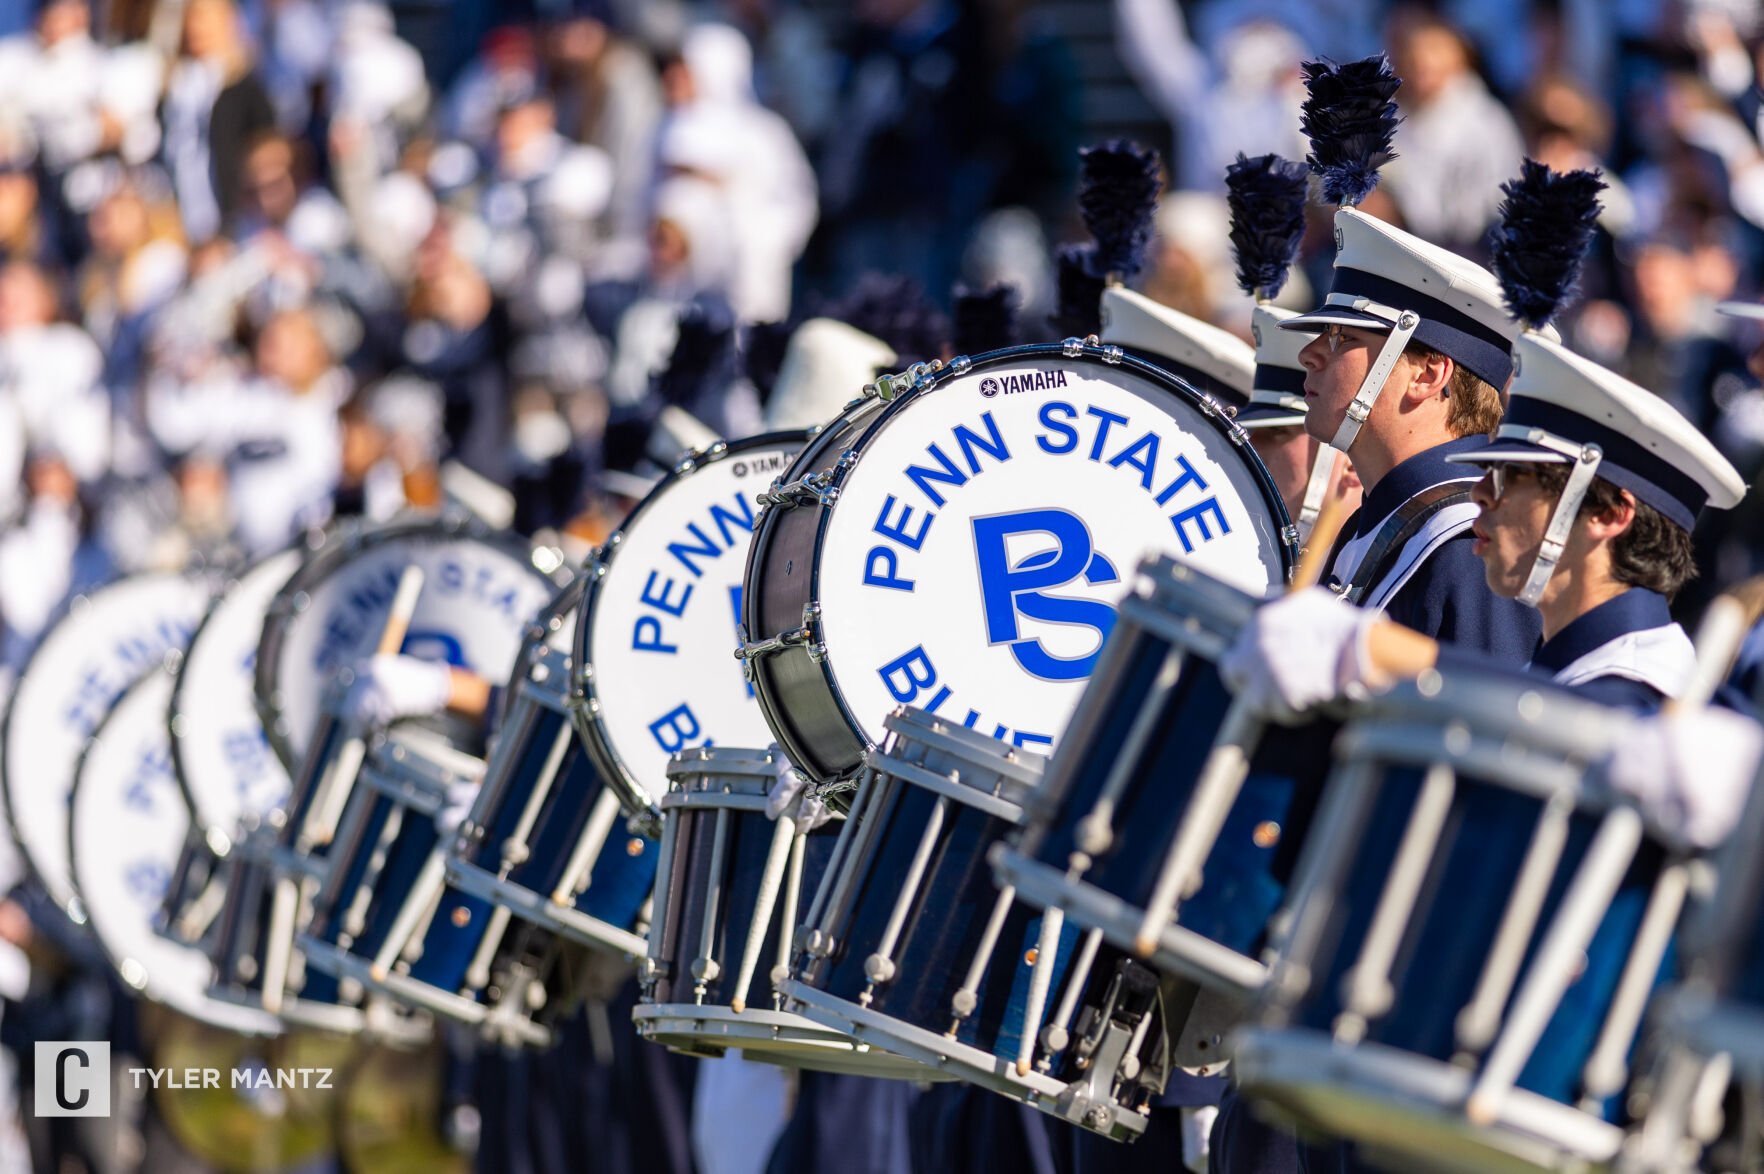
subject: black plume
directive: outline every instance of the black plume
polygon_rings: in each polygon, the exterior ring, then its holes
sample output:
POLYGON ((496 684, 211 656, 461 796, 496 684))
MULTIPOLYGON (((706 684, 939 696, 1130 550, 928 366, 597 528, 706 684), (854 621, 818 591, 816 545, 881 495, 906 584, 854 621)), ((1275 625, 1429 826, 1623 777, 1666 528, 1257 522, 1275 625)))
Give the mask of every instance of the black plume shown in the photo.
POLYGON ((1018 318, 1020 299, 1015 288, 1007 283, 1000 283, 976 292, 958 284, 955 290, 952 319, 953 347, 957 354, 975 355, 1016 345, 1018 338, 1018 318))
POLYGON ((1303 63, 1308 96, 1302 107, 1302 129, 1310 139, 1312 151, 1305 162, 1321 178, 1325 202, 1338 205, 1358 205, 1378 184, 1378 168, 1395 156, 1390 147, 1400 119, 1393 97, 1401 84, 1383 53, 1339 66, 1324 60, 1303 63))
POLYGON ((1080 151, 1081 161, 1078 200, 1082 219, 1096 242, 1100 272, 1127 281, 1143 268, 1161 183, 1159 155, 1156 151, 1125 140, 1114 140, 1080 151))
POLYGON ((1240 153, 1235 163, 1228 166, 1225 179, 1231 218, 1230 239, 1236 260, 1237 282, 1251 297, 1272 299, 1281 291, 1303 235, 1308 180, 1305 166, 1271 154, 1249 159, 1240 153))
POLYGON ((1556 316, 1576 291, 1581 263, 1593 237, 1600 208, 1597 194, 1606 187, 1598 172, 1581 170, 1558 173, 1532 159, 1525 159, 1520 176, 1504 183, 1498 222, 1489 235, 1493 269, 1500 282, 1508 311, 1530 329, 1540 329, 1556 316))
POLYGON ((1084 337, 1101 332, 1101 299, 1106 284, 1099 272, 1096 246, 1087 244, 1063 244, 1056 249, 1057 269, 1057 309, 1049 318, 1049 323, 1061 337, 1084 337))
POLYGON ((763 403, 768 400, 778 377, 790 338, 797 324, 789 320, 780 322, 752 323, 745 329, 742 344, 742 355, 744 370, 763 403))
POLYGON ((895 351, 901 366, 942 357, 949 338, 949 320, 927 297, 919 283, 909 276, 869 272, 862 275, 848 294, 825 308, 821 315, 839 320, 884 342, 895 351))
POLYGON ((677 322, 677 338, 667 366, 655 376, 655 390, 662 402, 682 406, 690 405, 714 381, 726 386, 735 378, 735 322, 726 308, 696 302, 682 312, 677 322))

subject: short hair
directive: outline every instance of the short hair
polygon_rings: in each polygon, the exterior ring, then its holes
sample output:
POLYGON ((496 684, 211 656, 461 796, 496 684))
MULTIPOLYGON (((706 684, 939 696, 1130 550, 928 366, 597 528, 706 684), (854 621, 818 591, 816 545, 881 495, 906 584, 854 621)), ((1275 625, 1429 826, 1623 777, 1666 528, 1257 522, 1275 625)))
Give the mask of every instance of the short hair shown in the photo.
MULTIPOLYGON (((1631 526, 1610 545, 1612 575, 1616 581, 1653 590, 1671 600, 1697 573, 1691 533, 1650 505, 1636 498, 1634 517, 1631 526)), ((1579 508, 1579 515, 1597 515, 1619 506, 1623 499, 1623 490, 1611 482, 1595 476, 1579 508)), ((1538 466, 1539 485, 1558 500, 1568 481, 1569 465, 1553 463, 1538 466)))
POLYGON ((1469 370, 1467 366, 1438 351, 1420 344, 1411 343, 1405 350, 1405 355, 1418 362, 1441 356, 1452 361, 1452 370, 1446 395, 1448 411, 1447 425, 1453 436, 1459 438, 1492 433, 1499 424, 1503 411, 1503 405, 1499 391, 1469 370))

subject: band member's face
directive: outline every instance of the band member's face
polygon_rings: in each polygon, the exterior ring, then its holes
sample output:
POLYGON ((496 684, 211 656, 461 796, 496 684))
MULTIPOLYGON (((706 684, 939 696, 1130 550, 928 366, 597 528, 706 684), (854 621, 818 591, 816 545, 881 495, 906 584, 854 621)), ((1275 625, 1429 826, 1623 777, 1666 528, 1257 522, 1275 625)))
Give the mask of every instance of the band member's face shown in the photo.
POLYGON ((1555 502, 1554 496, 1542 489, 1535 464, 1516 462, 1491 467, 1472 491, 1472 499, 1483 511, 1473 526, 1473 551, 1484 561, 1486 581, 1493 592, 1508 599, 1518 597, 1535 563, 1555 502))
POLYGON ((1305 428, 1309 436, 1326 443, 1335 436, 1345 418, 1348 406, 1353 401, 1382 346, 1385 336, 1379 332, 1351 327, 1332 326, 1314 338, 1300 351, 1299 360, 1306 372, 1304 387, 1308 407, 1305 428))

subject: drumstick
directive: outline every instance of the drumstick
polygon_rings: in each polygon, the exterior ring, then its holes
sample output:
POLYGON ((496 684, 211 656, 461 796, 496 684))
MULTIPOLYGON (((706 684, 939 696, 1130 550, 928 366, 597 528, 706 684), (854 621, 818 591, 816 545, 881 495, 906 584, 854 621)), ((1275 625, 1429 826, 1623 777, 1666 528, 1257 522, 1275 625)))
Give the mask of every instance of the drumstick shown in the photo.
MULTIPOLYGON (((331 769, 324 774, 312 807, 311 842, 316 845, 329 843, 365 756, 366 745, 358 730, 353 729, 341 748, 331 769)), ((412 563, 402 571, 388 614, 375 650, 376 655, 396 654, 402 647, 421 595, 425 576, 421 567, 412 563)), ((315 741, 315 747, 322 745, 322 741, 315 741)))
MULTIPOLYGON (((1151 957, 1191 878, 1197 876, 1237 796, 1249 769, 1249 748, 1259 739, 1264 721, 1245 701, 1233 698, 1211 750, 1196 779, 1188 809, 1159 874, 1134 943, 1135 953, 1142 959, 1151 957)), ((1288 594, 1308 589, 1319 581, 1336 539, 1349 514, 1342 496, 1333 493, 1325 502, 1288 586, 1288 594)), ((1337 454, 1337 469, 1346 457, 1337 454)))

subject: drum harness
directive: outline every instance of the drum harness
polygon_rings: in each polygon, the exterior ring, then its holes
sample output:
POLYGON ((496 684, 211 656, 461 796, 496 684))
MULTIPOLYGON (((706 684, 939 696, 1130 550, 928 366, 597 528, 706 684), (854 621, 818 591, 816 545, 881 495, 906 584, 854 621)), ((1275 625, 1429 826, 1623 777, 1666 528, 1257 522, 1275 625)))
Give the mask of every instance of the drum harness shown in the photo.
MULTIPOLYGON (((1329 588, 1358 607, 1370 589, 1381 582, 1394 567, 1410 540, 1419 535, 1431 520, 1443 511, 1471 501, 1471 490, 1468 482, 1456 481, 1432 486, 1411 497, 1385 520, 1349 582, 1342 583, 1332 575, 1328 581, 1329 588)), ((1354 527, 1344 525, 1329 556, 1331 566, 1354 533, 1354 527)))

